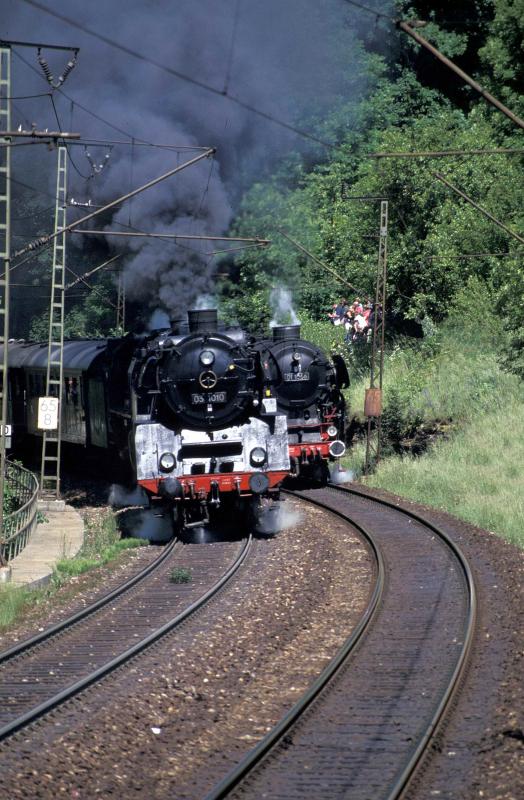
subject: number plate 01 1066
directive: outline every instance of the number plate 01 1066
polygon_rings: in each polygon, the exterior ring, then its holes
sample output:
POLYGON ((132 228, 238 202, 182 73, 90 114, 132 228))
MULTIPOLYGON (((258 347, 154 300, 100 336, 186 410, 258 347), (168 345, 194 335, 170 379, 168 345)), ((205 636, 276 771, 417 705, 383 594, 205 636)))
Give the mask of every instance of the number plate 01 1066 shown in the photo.
POLYGON ((191 401, 193 405, 201 405, 211 403, 222 403, 226 402, 227 396, 227 392, 216 392, 212 393, 200 394, 191 393, 191 401))

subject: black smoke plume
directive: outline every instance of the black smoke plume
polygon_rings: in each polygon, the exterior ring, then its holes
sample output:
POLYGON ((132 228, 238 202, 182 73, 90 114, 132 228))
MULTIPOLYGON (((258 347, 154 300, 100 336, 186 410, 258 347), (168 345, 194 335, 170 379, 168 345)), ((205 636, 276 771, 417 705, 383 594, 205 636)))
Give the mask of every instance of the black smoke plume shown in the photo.
MULTIPOLYGON (((363 87, 357 78, 359 59, 358 28, 367 28, 371 20, 340 0, 158 0, 154 3, 141 0, 42 0, 52 10, 133 50, 212 87, 220 94, 208 92, 114 48, 20 0, 4 0, 0 37, 80 46, 79 61, 62 88, 68 97, 55 91, 53 98, 61 129, 78 131, 85 137, 136 140, 188 146, 209 144, 218 148, 216 159, 204 161, 135 198, 97 226, 125 230, 129 225, 142 231, 218 235, 226 233, 242 191, 262 175, 272 173, 281 158, 297 152, 318 160, 328 152, 321 146, 229 100, 221 91, 276 118, 322 137, 320 126, 313 123, 363 87)), ((129 295, 154 308, 160 303, 171 312, 192 304, 200 293, 212 291, 216 244, 209 241, 180 243, 143 239, 107 239, 106 249, 124 251, 129 295)), ((194 154, 154 148, 115 146, 103 171, 94 176, 82 147, 70 147, 69 197, 101 204, 147 181, 194 154)), ((13 174, 49 196, 41 202, 52 204, 56 156, 37 147, 14 150, 13 174)), ((16 48, 13 58, 13 92, 16 97, 50 91, 32 49, 16 48)), ((49 96, 14 101, 13 125, 57 128, 58 122, 49 96)), ((43 50, 53 74, 60 75, 70 54, 43 50)), ((71 259, 94 244, 77 235, 71 248, 71 259)), ((102 164, 108 149, 90 145, 91 161, 102 164)), ((16 247, 32 236, 32 222, 27 220, 16 247)), ((82 211, 70 209, 69 221, 82 211)))

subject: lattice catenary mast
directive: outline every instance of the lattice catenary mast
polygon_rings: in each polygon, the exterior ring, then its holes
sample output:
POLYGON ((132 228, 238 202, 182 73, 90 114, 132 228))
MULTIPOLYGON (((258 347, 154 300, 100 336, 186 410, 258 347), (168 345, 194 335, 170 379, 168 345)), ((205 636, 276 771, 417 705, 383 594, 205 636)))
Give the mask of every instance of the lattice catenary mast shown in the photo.
POLYGON ((56 397, 58 401, 58 411, 56 417, 57 429, 43 430, 40 491, 42 496, 51 499, 60 498, 61 411, 63 388, 63 360, 65 300, 66 240, 65 228, 67 223, 67 150, 65 146, 59 146, 58 153, 55 217, 55 237, 53 241, 53 254, 50 309, 49 310, 49 328, 46 382, 46 398, 56 397))
POLYGON ((370 388, 366 390, 365 407, 365 414, 367 418, 367 432, 365 470, 366 474, 379 462, 381 453, 382 386, 383 382, 386 305, 387 253, 388 217, 388 201, 382 200, 380 208, 379 248, 378 257, 372 342, 372 347, 370 371, 370 388))
MULTIPOLYGON (((9 323, 9 281, 10 245, 10 146, 2 146, 0 150, 0 262, 4 268, 4 275, 0 279, 0 344, 3 345, 2 382, 0 388, 1 411, 0 430, 0 541, 3 533, 4 478, 6 471, 6 447, 5 426, 7 422, 7 407, 8 391, 7 387, 9 323)), ((7 145, 7 141, 1 134, 11 128, 10 100, 11 96, 11 47, 1 45, 0 50, 0 142, 7 145)), ((0 551, 0 564, 2 564, 2 556, 0 551)))

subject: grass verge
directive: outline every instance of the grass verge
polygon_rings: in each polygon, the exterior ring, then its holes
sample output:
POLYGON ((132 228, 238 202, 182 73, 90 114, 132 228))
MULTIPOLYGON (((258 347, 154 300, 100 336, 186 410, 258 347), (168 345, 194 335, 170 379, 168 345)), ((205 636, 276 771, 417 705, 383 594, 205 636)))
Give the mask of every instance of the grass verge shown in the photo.
MULTIPOLYGON (((383 434, 383 460, 374 474, 365 479, 368 484, 443 510, 504 537, 524 548, 524 383, 501 367, 500 358, 505 335, 500 321, 493 312, 489 291, 479 281, 458 294, 445 323, 429 331, 423 340, 400 340, 390 346, 385 358, 382 428, 383 434), (447 435, 431 446, 422 456, 402 455, 403 443, 424 427, 434 424, 447 435)), ((347 394, 352 414, 363 419, 364 393, 369 381, 364 357, 351 371, 352 384, 347 394)), ((355 480, 362 475, 365 453, 365 445, 360 440, 349 450, 342 463, 355 480)), ((308 332, 325 345, 335 332, 316 322, 308 332)))
POLYGON ((388 490, 421 503, 443 509, 458 517, 502 536, 520 547, 524 547, 524 531, 522 523, 524 516, 524 402, 515 399, 507 407, 482 414, 447 441, 440 442, 424 455, 416 459, 396 456, 385 459, 374 474, 365 480, 368 485, 388 490))
POLYGON ((120 553, 126 550, 144 545, 144 540, 131 538, 121 540, 114 516, 108 509, 97 514, 96 519, 86 521, 85 542, 80 552, 74 557, 60 559, 55 566, 50 583, 44 587, 33 589, 23 586, 13 586, 8 584, 0 586, 0 631, 9 627, 32 609, 51 597, 55 592, 72 578, 116 559, 120 553))

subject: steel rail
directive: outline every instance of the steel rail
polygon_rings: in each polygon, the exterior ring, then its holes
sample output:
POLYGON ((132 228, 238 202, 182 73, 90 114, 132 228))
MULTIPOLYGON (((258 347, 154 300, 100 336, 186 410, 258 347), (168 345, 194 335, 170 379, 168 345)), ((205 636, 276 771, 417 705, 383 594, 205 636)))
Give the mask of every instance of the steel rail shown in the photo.
MULTIPOLYGON (((310 687, 280 721, 205 797, 205 800, 219 800, 227 796, 240 782, 281 740, 286 733, 314 702, 343 665, 358 643, 373 620, 380 606, 386 581, 385 565, 381 552, 370 533, 364 527, 350 519, 347 515, 332 508, 318 500, 299 497, 304 501, 325 509, 331 514, 351 524, 362 536, 370 548, 375 561, 376 573, 374 587, 365 609, 353 631, 333 658, 310 687)), ((294 496, 295 492, 283 490, 285 494, 294 496)))
POLYGON ((172 553, 178 543, 178 539, 174 540, 164 547, 158 557, 142 570, 94 602, 70 616, 4 651, 0 652, 0 664, 15 657, 71 627, 75 624, 94 613, 118 597, 124 594, 136 584, 143 580, 160 566, 172 553))
MULTIPOLYGON (((405 765, 386 796, 386 800, 400 800, 428 748, 449 705, 459 688, 473 643, 477 614, 477 597, 473 574, 462 551, 441 528, 415 512, 399 506, 392 502, 371 496, 362 491, 329 484, 332 490, 358 496, 396 510, 415 520, 436 534, 452 552, 459 563, 465 579, 468 593, 468 612, 464 641, 451 677, 430 720, 405 765)), ((219 800, 226 797, 262 760, 282 739, 284 735, 302 715, 327 685, 354 648, 353 638, 357 635, 357 642, 376 614, 368 614, 369 605, 356 629, 310 688, 277 725, 206 796, 204 800, 219 800), (367 615, 367 623, 362 630, 362 621, 367 615)), ((330 508, 328 504, 299 496, 302 500, 323 507, 331 513, 349 521, 361 534, 365 530, 343 513, 330 508)), ((364 534, 372 543, 372 536, 366 530, 364 534)), ((380 557, 380 552, 373 542, 373 548, 380 557)))
POLYGON ((445 712, 459 689, 464 675, 474 640, 478 610, 477 593, 473 574, 466 558, 460 547, 438 526, 416 512, 397 505, 393 502, 385 499, 373 497, 363 491, 350 487, 332 486, 338 491, 356 495, 365 499, 394 509, 418 522, 431 530, 442 539, 453 553, 461 568, 465 579, 468 592, 468 615, 463 645, 454 670, 445 690, 436 708, 432 717, 413 752, 410 759, 405 766, 388 795, 386 800, 397 800, 402 796, 417 768, 421 763, 430 743, 443 719, 445 712))
POLYGON ((177 627, 214 597, 233 576, 244 562, 251 548, 253 535, 249 535, 233 563, 217 582, 200 597, 172 619, 132 646, 113 659, 47 700, 0 728, 0 742, 4 740, 40 717, 53 710, 66 701, 99 681, 154 644, 177 627))

